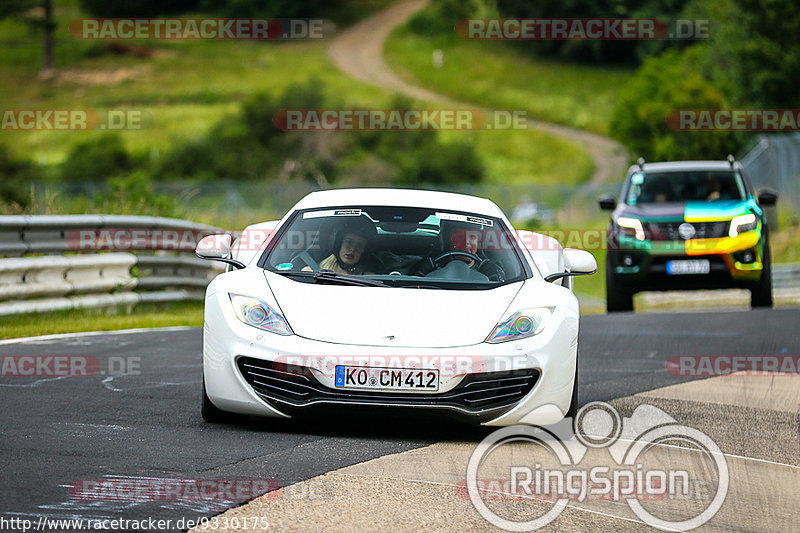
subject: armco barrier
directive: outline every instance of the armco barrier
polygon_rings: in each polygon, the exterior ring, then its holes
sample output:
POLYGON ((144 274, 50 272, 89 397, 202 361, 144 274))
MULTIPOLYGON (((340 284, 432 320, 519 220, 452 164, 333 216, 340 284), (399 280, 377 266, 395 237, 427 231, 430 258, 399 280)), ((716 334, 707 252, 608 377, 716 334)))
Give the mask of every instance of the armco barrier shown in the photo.
POLYGON ((784 263, 780 264, 773 264, 773 269, 772 273, 773 279, 773 287, 778 289, 793 288, 800 288, 800 263, 784 263))
POLYGON ((216 228, 187 221, 167 218, 111 215, 0 216, 0 316, 20 313, 88 307, 101 307, 142 303, 202 299, 205 287, 212 278, 224 270, 224 265, 199 259, 193 256, 194 244, 204 235, 223 232, 216 228))
MULTIPOLYGON (((163 302, 202 299, 205 286, 226 268, 220 263, 201 260, 193 255, 195 244, 203 235, 224 232, 213 227, 182 220, 158 217, 107 215, 0 216, 0 316, 21 313, 79 308, 124 305, 129 306, 144 302, 163 302), (80 239, 94 231, 98 239, 80 239), (108 235, 125 236, 116 242, 108 235)), ((773 285, 775 289, 800 288, 800 263, 773 265, 773 285)))

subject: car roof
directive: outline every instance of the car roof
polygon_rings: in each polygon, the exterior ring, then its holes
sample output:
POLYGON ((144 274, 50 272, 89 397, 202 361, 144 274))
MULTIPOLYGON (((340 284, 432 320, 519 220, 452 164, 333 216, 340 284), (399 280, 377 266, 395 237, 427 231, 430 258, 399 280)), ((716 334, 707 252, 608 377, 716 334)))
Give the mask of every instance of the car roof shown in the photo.
POLYGON ((380 188, 352 188, 350 189, 333 189, 313 192, 305 196, 294 206, 294 210, 328 207, 347 206, 391 206, 418 207, 467 212, 503 218, 503 213, 495 203, 487 199, 468 195, 445 192, 408 189, 380 188))
MULTIPOLYGON (((694 170, 701 171, 728 171, 732 169, 729 161, 676 161, 672 162, 667 162, 645 163, 643 167, 644 172, 667 172, 690 171, 694 170)), ((630 167, 631 172, 639 169, 638 165, 634 165, 630 167)), ((735 163, 737 169, 739 166, 739 162, 735 163)))

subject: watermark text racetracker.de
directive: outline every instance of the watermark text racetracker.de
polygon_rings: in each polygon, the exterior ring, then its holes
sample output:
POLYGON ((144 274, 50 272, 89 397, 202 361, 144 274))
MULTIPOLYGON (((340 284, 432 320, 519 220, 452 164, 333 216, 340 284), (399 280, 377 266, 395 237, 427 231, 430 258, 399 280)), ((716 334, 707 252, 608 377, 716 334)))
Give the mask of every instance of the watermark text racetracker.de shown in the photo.
POLYGON ((712 439, 697 429, 682 425, 662 410, 648 404, 638 405, 630 417, 623 417, 610 404, 593 402, 582 407, 574 420, 567 418, 556 424, 544 427, 517 425, 500 429, 487 436, 476 448, 469 459, 465 481, 455 487, 458 497, 468 497, 480 515, 494 526, 509 531, 535 531, 554 522, 569 504, 602 501, 625 503, 642 522, 659 529, 681 531, 697 528, 712 519, 726 500, 730 475, 725 457, 712 439), (530 506, 497 506, 498 501, 528 501, 530 506))
POLYGON ((267 41, 271 40, 324 39, 332 26, 323 19, 296 18, 292 19, 259 18, 119 18, 83 18, 70 21, 69 31, 73 38, 83 40, 250 40, 267 41))
POLYGON ((141 375, 141 358, 137 356, 110 356, 105 363, 101 363, 100 359, 94 356, 86 355, 3 355, 0 362, 0 377, 26 377, 49 378, 74 377, 89 377, 99 375, 108 375, 112 376, 125 375, 141 375))
POLYGON ((275 113, 273 120, 274 126, 283 131, 304 131, 308 132, 337 131, 418 131, 451 130, 458 131, 527 129, 529 125, 526 110, 505 110, 485 111, 474 109, 282 109, 275 113))
POLYGON ((147 110, 133 109, 119 109, 105 110, 83 109, 2 109, 0 117, 0 128, 4 131, 74 131, 97 130, 141 130, 150 127, 153 122, 152 116, 147 110))
POLYGON ((667 114, 666 121, 669 128, 680 131, 800 131, 800 109, 673 109, 667 114))
POLYGON ((777 374, 782 375, 796 376, 800 375, 800 355, 783 355, 723 355, 707 356, 685 355, 671 357, 665 362, 666 369, 672 376, 687 377, 740 376, 773 376, 777 374))
MULTIPOLYGON (((259 251, 277 235, 279 231, 260 228, 251 228, 238 234, 233 230, 213 229, 159 229, 112 227, 95 229, 78 229, 66 231, 65 238, 68 249, 76 251, 109 251, 160 250, 193 251, 203 238, 209 236, 215 237, 202 242, 201 250, 213 250, 224 246, 228 238, 232 239, 238 251, 259 251)), ((479 250, 488 251, 515 250, 512 240, 516 234, 517 243, 529 250, 544 251, 556 251, 562 248, 579 248, 587 250, 611 250, 624 249, 619 238, 630 233, 629 229, 612 230, 593 228, 564 228, 550 230, 546 229, 535 232, 520 230, 514 233, 499 229, 483 229, 479 230, 459 229, 450 236, 451 244, 457 247, 467 241, 475 241, 479 250)), ((282 233, 281 245, 290 250, 319 250, 323 245, 323 237, 319 230, 289 230, 282 233)), ((680 242, 674 245, 682 251, 684 244, 680 242)))
POLYGON ((475 18, 458 20, 454 28, 457 35, 463 39, 474 40, 626 40, 705 39, 709 37, 709 19, 681 19, 669 21, 653 18, 640 19, 630 18, 475 18))

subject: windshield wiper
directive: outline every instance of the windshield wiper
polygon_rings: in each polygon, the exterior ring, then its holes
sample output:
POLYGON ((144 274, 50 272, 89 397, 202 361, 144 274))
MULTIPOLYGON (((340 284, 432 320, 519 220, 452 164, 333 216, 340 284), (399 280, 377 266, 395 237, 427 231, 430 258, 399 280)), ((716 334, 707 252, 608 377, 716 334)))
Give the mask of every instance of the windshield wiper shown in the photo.
POLYGON ((351 275, 339 274, 331 270, 324 269, 312 274, 312 278, 317 282, 324 281, 331 281, 343 284, 362 286, 386 286, 384 282, 377 280, 369 279, 358 276, 351 275))

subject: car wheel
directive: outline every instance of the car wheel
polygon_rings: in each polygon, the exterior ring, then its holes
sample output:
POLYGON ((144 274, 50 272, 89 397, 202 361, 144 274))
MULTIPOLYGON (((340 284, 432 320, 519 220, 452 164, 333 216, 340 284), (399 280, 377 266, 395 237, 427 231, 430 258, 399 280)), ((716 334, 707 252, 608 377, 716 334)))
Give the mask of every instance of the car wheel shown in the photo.
POLYGON ((607 254, 606 261, 606 292, 607 312, 633 311, 633 292, 620 287, 613 273, 610 257, 607 254))
POLYGON ((576 359, 576 367, 572 393, 570 405, 565 415, 565 418, 571 418, 571 421, 573 432, 576 430, 575 425, 575 420, 579 409, 578 398, 578 368, 577 357, 576 359))
POLYGON ((213 405, 213 404, 208 397, 206 390, 204 377, 203 379, 202 390, 203 399, 202 400, 201 414, 204 421, 211 423, 222 423, 229 422, 233 419, 235 415, 222 410, 213 405))
POLYGON ((762 275, 758 283, 751 290, 751 307, 772 307, 773 303, 772 290, 771 261, 771 254, 768 239, 764 245, 764 251, 762 275))

